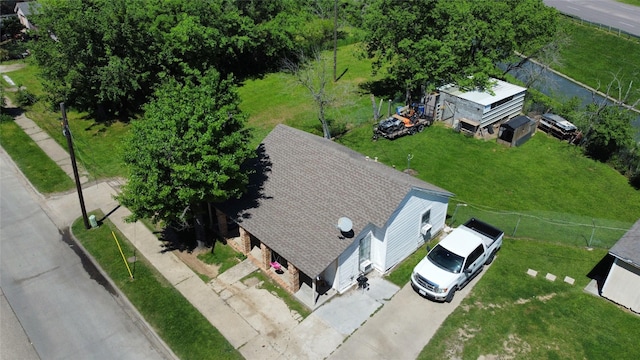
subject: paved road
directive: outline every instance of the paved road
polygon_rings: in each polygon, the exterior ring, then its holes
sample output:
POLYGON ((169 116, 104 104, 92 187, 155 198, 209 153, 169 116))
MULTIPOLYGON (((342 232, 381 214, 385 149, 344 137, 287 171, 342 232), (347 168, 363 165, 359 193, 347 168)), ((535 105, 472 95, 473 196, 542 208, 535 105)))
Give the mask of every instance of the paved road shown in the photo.
POLYGON ((1 359, 41 358, 46 359, 165 359, 165 354, 145 325, 128 311, 109 284, 92 265, 89 260, 78 255, 78 250, 64 231, 60 232, 42 209, 38 196, 30 189, 8 158, 4 150, 0 149, 0 292, 2 296, 2 330, 0 338, 1 359))
POLYGON ((640 36, 640 7, 630 5, 618 2, 614 0, 543 0, 546 5, 554 7, 563 13, 576 16, 585 20, 598 23, 622 30, 633 35, 640 36))

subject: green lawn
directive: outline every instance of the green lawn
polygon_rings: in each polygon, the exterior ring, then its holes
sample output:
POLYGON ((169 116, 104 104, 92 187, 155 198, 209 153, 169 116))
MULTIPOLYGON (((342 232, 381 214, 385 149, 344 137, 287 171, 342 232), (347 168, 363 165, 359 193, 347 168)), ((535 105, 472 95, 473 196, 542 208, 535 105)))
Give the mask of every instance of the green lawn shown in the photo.
POLYGON ((580 24, 576 21, 566 19, 563 21, 572 40, 561 51, 561 64, 554 68, 560 72, 570 77, 602 92, 607 93, 607 87, 616 77, 623 87, 621 95, 616 88, 608 95, 618 98, 626 96, 627 87, 632 84, 635 91, 630 92, 626 104, 632 104, 640 98, 640 92, 637 87, 640 82, 640 71, 637 70, 640 63, 640 39, 636 38, 630 40, 624 37, 615 36, 608 32, 594 28, 586 24, 580 24))
MULTIPOLYGON (((122 160, 121 140, 128 129, 128 124, 121 122, 97 122, 85 113, 80 113, 67 106, 66 111, 70 129, 73 137, 75 154, 78 164, 88 170, 91 180, 121 176, 126 176, 126 170, 122 160)), ((36 95, 40 99, 37 103, 25 109, 25 115, 33 121, 66 149, 67 143, 61 129, 61 115, 59 103, 52 107, 46 101, 42 86, 37 76, 39 69, 28 61, 24 61, 27 67, 7 73, 15 83, 26 87, 28 91, 36 95)))
MULTIPOLYGON (((74 221, 72 230, 74 235, 97 261, 102 268, 160 336, 180 359, 243 359, 239 353, 200 312, 196 309, 146 261, 108 219, 99 228, 86 230, 81 219, 74 221), (137 261, 131 267, 135 280, 130 279, 129 273, 112 235, 112 230, 116 234, 126 258, 136 255, 137 261)), ((95 211, 96 218, 101 219, 103 214, 95 211)))
POLYGON ((590 279, 585 276, 607 252, 603 250, 588 251, 584 249, 531 241, 506 240, 499 256, 470 294, 445 322, 421 353, 419 359, 449 358, 474 359, 492 354, 498 358, 533 359, 639 359, 640 355, 636 334, 640 334, 640 318, 599 297, 586 293, 583 289, 590 279), (576 283, 572 286, 563 281, 565 275, 574 278, 576 283), (547 272, 556 275, 557 279, 553 282, 544 279, 547 272), (528 269, 538 270, 538 275, 534 278, 526 274, 528 269))
POLYGON ((220 274, 236 265, 247 257, 241 253, 236 251, 229 245, 217 241, 215 242, 213 252, 210 251, 203 253, 197 255, 198 259, 208 264, 212 264, 219 265, 218 274, 220 274))
POLYGON ((622 3, 631 4, 629 5, 639 6, 640 8, 640 0, 615 0, 622 3))
POLYGON ((44 194, 67 191, 74 188, 74 182, 54 161, 49 158, 35 142, 13 121, 8 121, 0 123, 0 144, 16 163, 22 172, 39 192, 44 194))

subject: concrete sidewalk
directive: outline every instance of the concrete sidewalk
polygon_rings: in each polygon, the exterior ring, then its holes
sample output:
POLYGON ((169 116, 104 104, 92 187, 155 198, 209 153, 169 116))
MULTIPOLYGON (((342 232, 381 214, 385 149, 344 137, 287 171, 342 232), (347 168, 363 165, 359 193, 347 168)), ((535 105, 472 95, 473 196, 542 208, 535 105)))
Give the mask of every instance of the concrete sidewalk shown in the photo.
MULTIPOLYGON (((49 156, 71 179, 75 181, 70 154, 52 138, 23 113, 21 114, 15 117, 15 121, 34 141, 42 150, 46 152, 49 156)), ((78 165, 78 171, 81 184, 88 182, 88 175, 87 171, 83 169, 81 165, 78 165)))

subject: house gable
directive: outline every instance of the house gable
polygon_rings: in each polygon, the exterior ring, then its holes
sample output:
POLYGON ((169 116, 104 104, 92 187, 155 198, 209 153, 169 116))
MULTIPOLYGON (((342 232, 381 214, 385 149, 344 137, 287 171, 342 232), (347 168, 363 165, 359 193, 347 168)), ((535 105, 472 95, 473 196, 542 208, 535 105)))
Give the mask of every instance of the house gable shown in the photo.
POLYGON ((636 312, 640 312, 640 220, 638 220, 627 233, 625 233, 617 243, 610 249, 609 254, 614 257, 614 261, 608 273, 601 291, 602 296, 611 300, 636 312))

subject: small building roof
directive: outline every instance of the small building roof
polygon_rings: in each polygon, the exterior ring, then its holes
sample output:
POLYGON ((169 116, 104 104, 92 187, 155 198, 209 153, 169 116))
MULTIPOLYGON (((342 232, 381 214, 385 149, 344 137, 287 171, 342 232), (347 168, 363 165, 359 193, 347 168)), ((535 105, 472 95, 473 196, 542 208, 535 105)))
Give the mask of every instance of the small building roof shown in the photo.
POLYGON ((16 3, 14 10, 15 13, 22 13, 24 16, 28 16, 33 14, 37 14, 42 5, 37 2, 33 1, 29 2, 20 2, 16 3))
POLYGON ((640 220, 638 220, 616 243, 609 251, 610 254, 640 269, 640 220))
POLYGON ((513 84, 497 79, 491 79, 492 87, 491 85, 491 90, 494 94, 493 96, 489 91, 485 90, 479 91, 481 90, 464 91, 454 84, 445 85, 439 89, 441 91, 463 99, 465 99, 484 106, 490 105, 496 102, 509 97, 526 91, 526 88, 513 84))
POLYGON ((507 127, 512 129, 516 129, 526 124, 532 123, 535 121, 534 120, 524 115, 520 115, 518 116, 513 118, 506 122, 501 125, 503 127, 507 127))
POLYGON ((239 200, 226 202, 219 208, 233 218, 246 230, 306 274, 313 277, 318 275, 345 251, 355 238, 342 238, 337 226, 339 218, 346 217, 352 221, 354 234, 358 234, 370 223, 382 228, 411 189, 449 197, 454 195, 450 192, 368 158, 336 142, 283 125, 277 125, 258 148, 259 158, 251 165, 256 171, 250 178, 249 192, 239 200))

